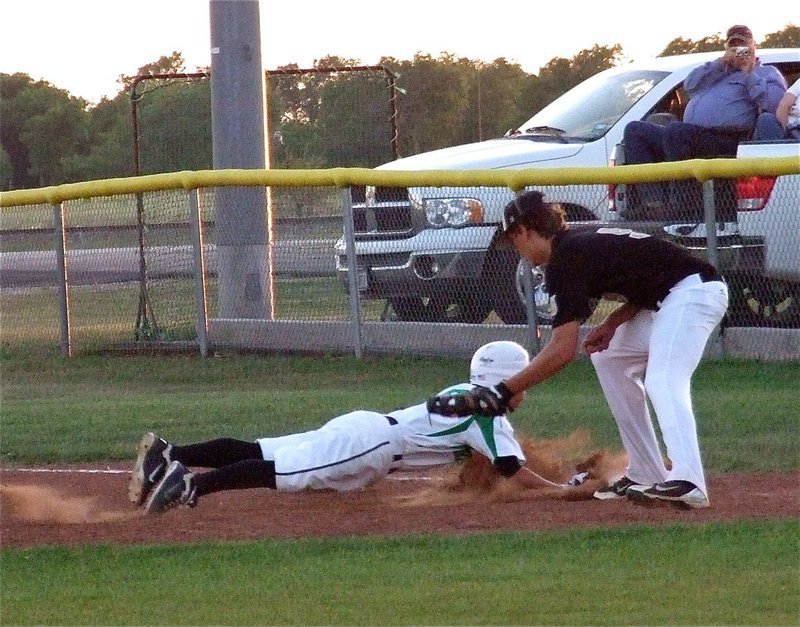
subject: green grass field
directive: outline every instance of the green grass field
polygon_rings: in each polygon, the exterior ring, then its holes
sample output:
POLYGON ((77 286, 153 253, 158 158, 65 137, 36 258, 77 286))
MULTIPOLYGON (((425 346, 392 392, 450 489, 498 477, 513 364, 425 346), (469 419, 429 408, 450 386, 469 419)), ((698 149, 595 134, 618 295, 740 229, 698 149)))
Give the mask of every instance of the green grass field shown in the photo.
POLYGON ((168 625, 667 625, 692 624, 797 625, 798 595, 797 541, 800 525, 794 522, 597 530, 532 534, 504 533, 463 537, 420 536, 365 540, 358 539, 270 541, 173 547, 93 547, 70 549, 54 547, 3 553, 3 624, 168 625))
MULTIPOLYGON (((557 624, 562 625, 673 624, 800 625, 800 523, 796 520, 533 533, 504 533, 458 537, 412 536, 388 539, 274 540, 167 547, 153 546, 1 549, 1 624, 283 624, 392 625, 557 624)), ((385 411, 421 400, 466 375, 463 360, 399 357, 355 359, 351 357, 87 357, 68 359, 3 352, 0 458, 3 465, 127 460, 142 431, 152 428, 180 442, 222 435, 247 438, 305 429, 350 409, 361 407, 385 411)), ((707 472, 796 470, 800 464, 800 401, 797 393, 800 365, 725 360, 703 362, 695 376, 693 396, 707 472)), ((597 445, 620 449, 616 429, 589 364, 582 360, 534 390, 512 418, 519 433, 555 438, 581 428, 589 429, 597 445)))

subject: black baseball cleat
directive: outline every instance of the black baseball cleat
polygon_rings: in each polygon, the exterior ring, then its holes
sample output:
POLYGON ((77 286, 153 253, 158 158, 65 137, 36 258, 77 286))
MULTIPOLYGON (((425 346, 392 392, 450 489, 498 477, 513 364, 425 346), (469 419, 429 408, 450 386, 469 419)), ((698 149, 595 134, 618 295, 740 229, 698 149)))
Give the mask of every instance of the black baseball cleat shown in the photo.
POLYGON ((179 505, 184 505, 188 507, 195 507, 198 499, 196 487, 193 480, 194 475, 179 462, 173 461, 167 469, 158 485, 152 490, 144 507, 146 514, 160 514, 179 505))
POLYGON ((624 476, 614 483, 605 487, 599 489, 593 493, 594 498, 601 500, 622 499, 626 498, 627 490, 634 486, 643 487, 641 488, 649 487, 638 484, 627 477, 624 476))
POLYGON ((690 482, 682 480, 671 480, 658 483, 651 486, 633 486, 627 490, 627 497, 633 502, 644 505, 668 504, 687 509, 698 509, 708 507, 709 501, 706 495, 696 486, 690 482))
POLYGON ((160 481, 171 461, 170 455, 173 445, 153 433, 148 431, 142 438, 137 448, 137 458, 129 482, 129 500, 137 505, 141 505, 155 485, 160 481))

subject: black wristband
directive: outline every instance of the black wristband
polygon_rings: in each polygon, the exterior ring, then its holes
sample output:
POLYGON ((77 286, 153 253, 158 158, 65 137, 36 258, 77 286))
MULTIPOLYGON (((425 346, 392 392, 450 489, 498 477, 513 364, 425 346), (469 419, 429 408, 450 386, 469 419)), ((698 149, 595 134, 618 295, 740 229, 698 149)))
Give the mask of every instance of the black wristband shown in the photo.
POLYGON ((505 404, 515 395, 502 380, 494 388, 501 400, 505 404))

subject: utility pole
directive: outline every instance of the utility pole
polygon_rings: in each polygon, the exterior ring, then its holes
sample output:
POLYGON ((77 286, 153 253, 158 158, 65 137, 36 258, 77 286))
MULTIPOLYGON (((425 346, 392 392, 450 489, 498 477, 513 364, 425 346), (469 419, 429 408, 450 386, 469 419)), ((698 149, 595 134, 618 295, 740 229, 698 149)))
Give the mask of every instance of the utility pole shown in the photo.
MULTIPOLYGON (((262 169, 267 168, 265 74, 261 60, 259 0, 210 0, 211 80, 213 169, 262 169)), ((219 187, 215 193, 216 219, 215 241, 217 249, 219 288, 219 318, 272 319, 273 309, 269 227, 270 221, 267 190, 259 187, 219 187)))

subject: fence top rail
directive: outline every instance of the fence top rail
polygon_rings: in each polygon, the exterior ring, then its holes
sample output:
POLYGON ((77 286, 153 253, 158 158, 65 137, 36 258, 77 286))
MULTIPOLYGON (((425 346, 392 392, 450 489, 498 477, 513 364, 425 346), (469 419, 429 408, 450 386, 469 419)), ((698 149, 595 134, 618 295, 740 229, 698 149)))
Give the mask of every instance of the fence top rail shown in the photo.
POLYGON ((240 169, 189 171, 97 180, 38 188, 0 192, 0 207, 49 204, 78 199, 179 189, 189 190, 206 187, 240 186, 319 187, 344 187, 362 185, 409 187, 502 187, 517 191, 532 185, 612 184, 685 179, 709 180, 715 178, 736 178, 750 176, 774 176, 800 173, 800 156, 774 158, 700 159, 669 163, 619 166, 485 170, 424 170, 416 171, 369 169, 365 168, 301 169, 240 169))

